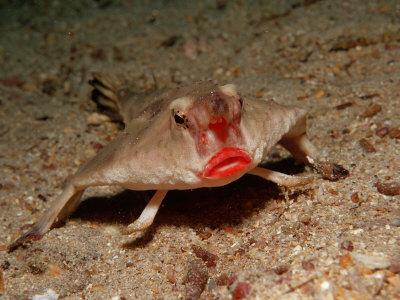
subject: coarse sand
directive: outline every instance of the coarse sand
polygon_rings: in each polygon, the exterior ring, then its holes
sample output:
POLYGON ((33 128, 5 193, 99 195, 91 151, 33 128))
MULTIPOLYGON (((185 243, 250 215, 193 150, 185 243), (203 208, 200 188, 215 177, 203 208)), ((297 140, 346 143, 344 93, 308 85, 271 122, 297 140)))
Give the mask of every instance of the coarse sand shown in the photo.
MULTIPOLYGON (((44 299, 275 299, 400 299, 400 1, 327 0, 257 1, 144 1, 122 0, 47 1, 4 1, 0 6, 0 299, 26 299, 43 295, 44 299), (89 80, 94 72, 106 72, 130 81, 130 89, 138 93, 206 79, 235 83, 246 97, 272 98, 281 103, 296 105, 308 109, 308 134, 323 156, 344 166, 350 171, 350 177, 334 182, 319 178, 305 187, 286 189, 253 176, 245 176, 232 184, 219 188, 169 192, 150 231, 130 244, 123 245, 121 231, 140 214, 152 193, 100 188, 89 190, 79 208, 63 225, 49 232, 40 240, 8 254, 7 245, 33 223, 60 192, 67 177, 119 133, 119 126, 100 115, 90 97, 89 80)), ((287 173, 312 172, 307 168, 297 165, 282 148, 276 146, 267 164, 270 168, 287 173)))

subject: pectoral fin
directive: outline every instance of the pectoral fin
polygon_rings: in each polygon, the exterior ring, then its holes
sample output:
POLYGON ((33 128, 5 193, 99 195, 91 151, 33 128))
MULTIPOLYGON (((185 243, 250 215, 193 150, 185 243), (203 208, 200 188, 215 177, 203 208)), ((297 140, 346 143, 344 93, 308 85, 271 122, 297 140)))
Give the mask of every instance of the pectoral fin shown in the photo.
POLYGON ((134 232, 146 230, 147 228, 151 226, 162 202, 166 195, 168 191, 166 190, 158 190, 153 196, 147 205, 142 212, 138 219, 132 223, 127 227, 126 232, 128 234, 130 234, 134 232))
POLYGON ((284 137, 280 142, 287 150, 291 152, 295 159, 310 166, 319 174, 325 179, 335 181, 340 179, 345 178, 349 175, 349 171, 343 167, 337 164, 319 158, 316 149, 311 142, 306 136, 304 132, 303 134, 296 136, 284 137))
POLYGON ((300 186, 305 185, 313 181, 315 177, 311 175, 307 176, 301 176, 289 175, 275 171, 270 170, 265 168, 257 167, 248 172, 248 174, 255 175, 261 177, 265 179, 273 182, 281 186, 290 187, 300 186))
POLYGON ((11 252, 22 246, 25 242, 37 240, 41 239, 42 237, 52 226, 68 217, 76 208, 79 205, 84 189, 78 189, 73 185, 69 184, 64 190, 61 195, 57 198, 46 212, 42 216, 28 231, 23 234, 8 247, 8 251, 11 252))

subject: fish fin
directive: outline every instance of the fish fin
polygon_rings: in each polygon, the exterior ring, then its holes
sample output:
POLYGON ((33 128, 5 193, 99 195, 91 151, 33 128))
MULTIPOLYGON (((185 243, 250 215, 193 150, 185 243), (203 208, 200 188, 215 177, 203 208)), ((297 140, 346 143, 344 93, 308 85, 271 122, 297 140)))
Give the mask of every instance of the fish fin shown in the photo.
POLYGON ((54 201, 50 207, 32 227, 28 231, 23 234, 12 243, 8 246, 8 251, 11 252, 15 250, 27 242, 32 241, 38 240, 42 238, 44 234, 56 224, 66 219, 76 208, 80 204, 81 197, 84 191, 83 189, 78 189, 72 185, 67 185, 67 186, 59 197, 54 201))
POLYGON ((143 231, 147 229, 147 228, 151 226, 158 211, 160 206, 168 191, 166 190, 158 190, 152 197, 147 205, 142 212, 138 219, 136 219, 133 223, 129 224, 125 231, 126 235, 134 232, 143 231))
POLYGON ((105 114, 110 117, 113 121, 125 123, 123 111, 124 111, 123 103, 123 99, 126 93, 123 88, 124 84, 122 80, 117 77, 110 74, 96 72, 92 74, 93 78, 89 80, 89 84, 93 87, 91 94, 91 98, 96 104, 100 112, 105 114))
POLYGON ((317 151, 315 147, 307 137, 305 133, 305 122, 300 129, 304 126, 304 130, 295 129, 294 132, 298 131, 299 135, 291 134, 287 135, 283 137, 279 143, 289 151, 293 155, 295 159, 312 167, 317 173, 321 175, 323 179, 334 181, 345 178, 349 176, 349 172, 347 169, 340 165, 320 158, 317 151), (304 131, 304 133, 300 132, 304 131))
POLYGON ((248 175, 249 174, 261 177, 265 179, 273 182, 281 186, 290 187, 302 186, 312 182, 315 179, 314 176, 310 175, 305 176, 289 175, 275 171, 270 170, 265 168, 257 167, 248 172, 248 175))

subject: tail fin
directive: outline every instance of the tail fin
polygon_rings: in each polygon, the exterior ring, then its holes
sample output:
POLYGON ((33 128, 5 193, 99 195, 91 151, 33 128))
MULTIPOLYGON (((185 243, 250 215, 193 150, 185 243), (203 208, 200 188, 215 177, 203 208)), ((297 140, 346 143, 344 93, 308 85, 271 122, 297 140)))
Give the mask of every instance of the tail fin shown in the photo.
POLYGON ((89 84, 94 88, 91 94, 91 98, 96 104, 101 113, 108 115, 113 121, 123 122, 121 96, 123 92, 121 88, 123 84, 118 78, 114 76, 95 72, 97 73, 93 73, 93 79, 89 80, 89 84))

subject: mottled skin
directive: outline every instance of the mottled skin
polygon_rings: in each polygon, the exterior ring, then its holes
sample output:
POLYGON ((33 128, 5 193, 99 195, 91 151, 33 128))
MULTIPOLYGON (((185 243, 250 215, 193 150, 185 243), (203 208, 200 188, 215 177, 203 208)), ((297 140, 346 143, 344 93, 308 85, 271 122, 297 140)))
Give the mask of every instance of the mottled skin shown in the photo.
POLYGON ((80 203, 82 194, 86 188, 94 186, 111 186, 115 185, 134 190, 156 190, 155 194, 138 219, 127 228, 128 232, 144 230, 151 225, 160 205, 168 190, 175 189, 190 189, 225 185, 248 173, 259 176, 283 186, 293 186, 305 184, 312 180, 313 176, 301 177, 288 175, 257 167, 267 157, 270 150, 275 144, 280 143, 291 152, 298 161, 319 167, 318 153, 306 136, 305 111, 298 108, 282 106, 272 101, 257 99, 243 99, 232 84, 220 86, 205 82, 164 92, 159 92, 143 98, 132 95, 124 89, 113 78, 95 74, 91 83, 95 88, 94 93, 104 106, 111 106, 127 127, 118 137, 104 148, 92 159, 83 165, 67 183, 62 193, 32 228, 13 243, 9 248, 13 250, 26 241, 40 238, 56 223, 68 217, 80 203))

